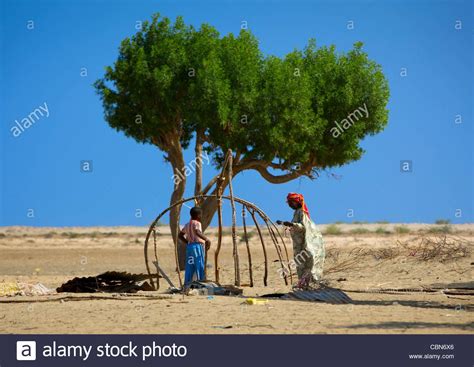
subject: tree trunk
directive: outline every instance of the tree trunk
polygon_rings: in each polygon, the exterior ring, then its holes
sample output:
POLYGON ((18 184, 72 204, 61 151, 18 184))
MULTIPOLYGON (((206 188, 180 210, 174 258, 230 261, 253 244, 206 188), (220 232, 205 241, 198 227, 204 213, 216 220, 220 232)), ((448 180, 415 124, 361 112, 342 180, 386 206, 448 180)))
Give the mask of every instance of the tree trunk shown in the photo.
MULTIPOLYGON (((195 174, 195 184, 194 195, 197 196, 201 194, 202 190, 202 173, 203 169, 202 166, 202 158, 203 160, 202 153, 203 152, 202 145, 202 133, 201 131, 197 131, 196 135, 195 154, 196 169, 195 174)), ((201 202, 196 202, 196 205, 201 205, 201 202)))
MULTIPOLYGON (((168 158, 173 169, 173 182, 174 186, 170 201, 170 206, 183 198, 186 184, 186 176, 184 173, 185 164, 181 145, 178 137, 175 137, 168 142, 169 146, 167 151, 168 153, 168 158)), ((181 205, 179 205, 170 210, 170 219, 169 223, 174 244, 178 247, 178 261, 180 270, 184 270, 185 264, 185 245, 181 244, 178 238, 180 218, 181 205)))
MULTIPOLYGON (((201 206, 203 210, 202 220, 201 222, 203 231, 209 226, 216 211, 217 211, 217 207, 218 203, 216 198, 206 198, 203 202, 201 206)), ((227 180, 223 182, 222 187, 222 189, 223 193, 226 188, 228 183, 227 184, 227 180)), ((216 195, 217 193, 217 188, 215 188, 210 195, 216 195)))

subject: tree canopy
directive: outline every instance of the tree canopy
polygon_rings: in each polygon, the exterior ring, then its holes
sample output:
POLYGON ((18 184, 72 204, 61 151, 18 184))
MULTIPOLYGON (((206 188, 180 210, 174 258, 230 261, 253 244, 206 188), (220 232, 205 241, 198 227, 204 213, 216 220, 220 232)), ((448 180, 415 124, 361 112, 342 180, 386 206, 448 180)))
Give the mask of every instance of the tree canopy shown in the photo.
MULTIPOLYGON (((192 138, 196 137, 196 155, 205 150, 210 154, 216 167, 221 165, 225 152, 230 148, 236 154, 233 159, 235 174, 248 169, 257 170, 264 179, 272 183, 287 182, 301 176, 313 177, 319 171, 343 165, 360 159, 364 152, 359 143, 366 135, 373 135, 383 130, 388 120, 387 106, 389 95, 388 84, 380 66, 365 53, 361 42, 356 43, 347 53, 337 52, 335 46, 317 47, 315 40, 311 39, 303 50, 294 50, 283 57, 263 55, 256 38, 249 30, 241 30, 238 35, 229 34, 221 37, 218 31, 205 23, 198 29, 185 23, 179 16, 174 23, 156 13, 135 35, 122 41, 116 62, 107 68, 104 77, 96 82, 95 87, 102 99, 106 118, 111 127, 142 143, 155 145, 164 152, 174 171, 183 169, 182 150, 188 147, 192 138), (350 124, 334 135, 334 128, 349 120, 350 124), (356 113, 362 106, 366 106, 367 114, 356 113)), ((196 193, 205 193, 211 189, 215 178, 202 189, 201 166, 196 173, 196 193)), ((171 203, 183 196, 185 182, 175 183, 171 203)))

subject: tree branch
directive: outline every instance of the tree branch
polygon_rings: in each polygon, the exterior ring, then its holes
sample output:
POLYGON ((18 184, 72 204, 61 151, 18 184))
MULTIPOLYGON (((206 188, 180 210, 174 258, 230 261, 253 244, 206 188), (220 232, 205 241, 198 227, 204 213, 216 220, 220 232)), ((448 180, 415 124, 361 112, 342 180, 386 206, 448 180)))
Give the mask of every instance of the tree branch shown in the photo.
POLYGON ((206 195, 212 187, 217 181, 220 175, 220 173, 216 175, 215 175, 208 183, 202 191, 201 193, 202 195, 206 195))
POLYGON ((255 170, 266 180, 271 183, 279 184, 280 183, 285 183, 301 176, 306 176, 310 178, 314 178, 312 174, 312 161, 300 166, 299 169, 293 170, 285 174, 279 175, 274 175, 268 171, 268 167, 279 169, 284 169, 282 165, 274 163, 265 162, 257 160, 247 160, 249 161, 243 162, 235 167, 235 172, 237 173, 247 169, 251 169, 255 170))
POLYGON ((195 156, 196 167, 195 186, 194 195, 196 196, 200 194, 202 190, 202 174, 203 170, 202 165, 202 139, 203 133, 200 129, 196 133, 195 156))

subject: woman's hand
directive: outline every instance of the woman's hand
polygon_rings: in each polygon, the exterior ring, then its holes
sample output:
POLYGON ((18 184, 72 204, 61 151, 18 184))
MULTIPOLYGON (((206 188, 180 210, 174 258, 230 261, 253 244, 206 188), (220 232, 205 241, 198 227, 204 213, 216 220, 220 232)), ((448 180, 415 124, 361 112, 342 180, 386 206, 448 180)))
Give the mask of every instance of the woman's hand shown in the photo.
POLYGON ((290 227, 292 227, 294 224, 292 222, 286 221, 277 220, 276 223, 279 225, 284 225, 290 227))

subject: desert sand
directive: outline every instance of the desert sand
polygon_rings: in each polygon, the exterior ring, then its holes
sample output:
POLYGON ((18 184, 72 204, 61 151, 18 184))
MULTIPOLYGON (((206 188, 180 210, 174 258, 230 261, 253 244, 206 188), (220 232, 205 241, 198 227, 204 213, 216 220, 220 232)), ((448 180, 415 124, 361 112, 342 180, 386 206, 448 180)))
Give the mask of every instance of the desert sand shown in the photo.
MULTIPOLYGON (((92 333, 217 334, 221 333, 250 334, 318 334, 419 333, 462 334, 474 332, 472 295, 447 295, 439 291, 431 293, 416 291, 437 283, 456 283, 472 281, 474 224, 444 226, 421 224, 380 224, 338 224, 336 228, 322 225, 326 246, 325 278, 330 286, 342 289, 354 300, 353 304, 339 305, 317 302, 271 299, 265 305, 246 305, 245 298, 277 292, 282 293, 292 290, 279 278, 277 254, 267 241, 269 257, 269 287, 263 287, 263 254, 255 228, 251 228, 250 244, 253 257, 255 287, 243 287, 244 297, 168 295, 163 280, 159 290, 128 295, 106 294, 57 294, 46 296, 28 296, 0 297, 0 333, 92 333), (423 258, 420 247, 416 247, 423 238, 437 242, 445 237, 449 243, 462 243, 467 253, 436 254, 431 258, 423 258), (409 289, 404 292, 380 293, 379 289, 403 289, 409 289)), ((93 276, 110 270, 146 273, 143 248, 147 227, 69 227, 65 228, 27 227, 1 227, 0 232, 0 282, 17 282, 40 283, 54 289, 75 276, 93 276)), ((174 271, 174 252, 168 227, 161 227, 157 238, 160 262, 175 284, 179 282, 174 271)), ((230 230, 226 228, 220 260, 222 284, 232 284, 234 280, 230 230)), ((244 242, 239 240, 243 283, 248 283, 248 270, 244 242)), ((212 240, 211 259, 216 242, 216 228, 210 228, 208 233, 212 240)), ((211 260, 208 273, 213 279, 214 269, 211 260)), ((291 254, 291 238, 285 237, 287 243, 291 254)))

